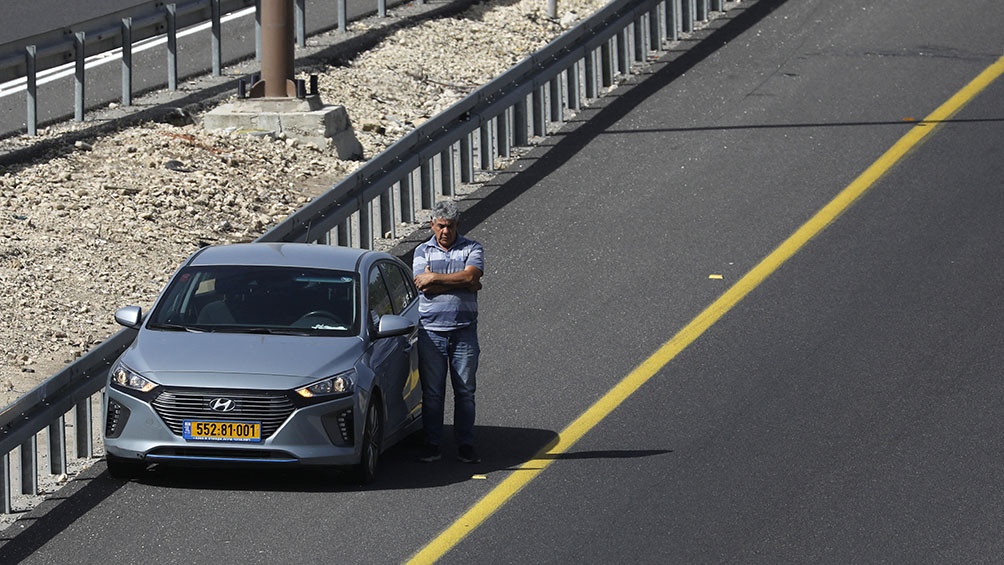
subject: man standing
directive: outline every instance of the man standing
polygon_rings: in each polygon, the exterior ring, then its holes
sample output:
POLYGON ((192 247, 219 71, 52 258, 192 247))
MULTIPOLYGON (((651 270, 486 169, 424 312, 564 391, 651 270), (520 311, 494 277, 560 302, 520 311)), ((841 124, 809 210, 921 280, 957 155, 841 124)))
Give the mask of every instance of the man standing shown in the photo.
POLYGON ((447 373, 451 376, 454 398, 454 429, 459 461, 476 464, 480 459, 476 452, 474 435, 476 375, 480 351, 477 335, 477 293, 481 288, 480 280, 484 271, 483 247, 477 242, 459 235, 460 213, 454 201, 440 201, 434 207, 431 220, 432 237, 415 249, 413 265, 414 282, 420 291, 419 371, 423 394, 423 425, 427 444, 419 460, 425 462, 440 460, 447 373))

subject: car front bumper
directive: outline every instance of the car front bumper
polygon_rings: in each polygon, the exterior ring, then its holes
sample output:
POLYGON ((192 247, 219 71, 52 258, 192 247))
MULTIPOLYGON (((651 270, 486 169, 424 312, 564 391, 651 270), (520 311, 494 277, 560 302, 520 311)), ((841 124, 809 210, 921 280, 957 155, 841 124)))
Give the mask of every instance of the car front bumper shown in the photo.
POLYGON ((304 407, 296 408, 270 437, 258 442, 244 442, 213 440, 192 440, 175 433, 151 405, 144 400, 108 387, 105 394, 106 452, 113 457, 179 465, 214 464, 282 465, 352 465, 359 462, 360 452, 355 436, 358 395, 340 398, 304 407), (114 425, 115 433, 109 438, 107 433, 114 425))

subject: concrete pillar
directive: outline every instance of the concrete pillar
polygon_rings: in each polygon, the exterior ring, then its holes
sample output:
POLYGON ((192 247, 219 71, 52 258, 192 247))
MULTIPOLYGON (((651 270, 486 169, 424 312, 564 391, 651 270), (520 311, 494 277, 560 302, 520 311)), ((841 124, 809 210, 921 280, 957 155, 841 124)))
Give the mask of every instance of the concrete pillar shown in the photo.
POLYGON ((261 57, 261 79, 252 86, 248 96, 254 98, 292 98, 296 96, 296 88, 294 80, 294 37, 295 29, 293 13, 294 4, 293 0, 261 0, 261 38, 262 42, 261 57))
POLYGON ((267 132, 289 136, 322 148, 334 148, 339 159, 362 159, 363 147, 355 136, 346 110, 343 106, 323 104, 315 86, 311 86, 311 92, 298 95, 294 73, 294 0, 261 0, 261 76, 244 95, 242 87, 238 89, 239 97, 234 103, 222 104, 204 116, 203 127, 212 130, 229 130, 237 132, 267 132))

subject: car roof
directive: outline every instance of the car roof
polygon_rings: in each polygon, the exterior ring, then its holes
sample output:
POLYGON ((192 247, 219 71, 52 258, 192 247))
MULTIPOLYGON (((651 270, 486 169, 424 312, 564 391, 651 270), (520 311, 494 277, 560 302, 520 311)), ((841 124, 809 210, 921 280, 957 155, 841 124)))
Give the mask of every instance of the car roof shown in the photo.
POLYGON ((366 254, 383 257, 393 257, 387 254, 361 249, 319 244, 293 243, 240 243, 206 247, 193 254, 185 264, 190 266, 225 265, 256 265, 319 268, 350 271, 356 271, 360 261, 366 254))

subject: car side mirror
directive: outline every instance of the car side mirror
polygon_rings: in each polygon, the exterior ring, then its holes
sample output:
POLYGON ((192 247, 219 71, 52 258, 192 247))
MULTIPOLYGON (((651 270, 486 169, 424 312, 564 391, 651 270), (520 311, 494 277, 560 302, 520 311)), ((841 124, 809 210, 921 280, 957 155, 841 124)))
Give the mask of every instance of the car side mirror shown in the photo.
POLYGON ((126 306, 116 310, 114 317, 117 323, 128 328, 138 329, 142 320, 142 309, 138 306, 126 306))
POLYGON ((404 335, 412 333, 416 329, 416 324, 404 317, 395 315, 385 315, 380 318, 376 334, 376 338, 383 338, 404 335))

